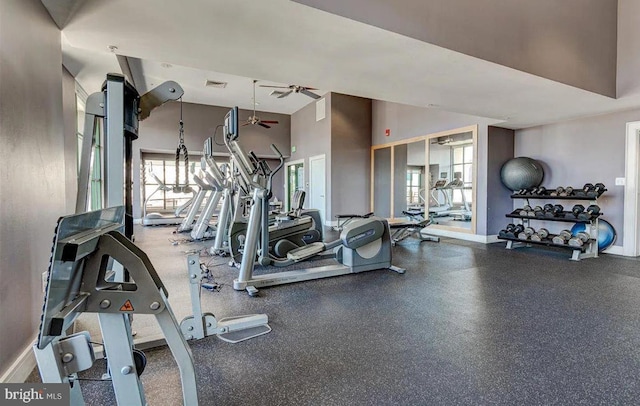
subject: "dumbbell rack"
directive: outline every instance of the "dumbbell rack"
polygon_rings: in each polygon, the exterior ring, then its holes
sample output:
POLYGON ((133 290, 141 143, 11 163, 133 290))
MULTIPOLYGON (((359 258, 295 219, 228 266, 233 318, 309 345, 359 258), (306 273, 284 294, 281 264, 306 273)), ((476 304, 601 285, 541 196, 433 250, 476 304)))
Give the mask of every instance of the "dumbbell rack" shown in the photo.
MULTIPOLYGON (((544 240, 540 241, 522 240, 517 238, 499 237, 497 239, 507 240, 506 249, 511 249, 536 245, 568 249, 572 251, 572 255, 570 259, 576 261, 587 258, 598 258, 598 235, 599 229, 598 218, 603 214, 600 213, 589 220, 566 218, 564 215, 568 212, 563 212, 563 217, 545 217, 523 216, 519 214, 519 210, 515 210, 511 213, 506 214, 506 218, 513 218, 520 219, 524 227, 530 227, 530 220, 572 223, 581 223, 589 226, 588 231, 592 238, 585 243, 582 247, 577 247, 566 244, 556 244, 551 241, 555 234, 551 234, 544 240)), ((509 197, 513 199, 524 199, 527 205, 531 206, 528 199, 549 200, 563 200, 588 201, 592 204, 597 204, 597 197, 593 196, 561 196, 539 195, 529 195, 513 194, 509 197)))

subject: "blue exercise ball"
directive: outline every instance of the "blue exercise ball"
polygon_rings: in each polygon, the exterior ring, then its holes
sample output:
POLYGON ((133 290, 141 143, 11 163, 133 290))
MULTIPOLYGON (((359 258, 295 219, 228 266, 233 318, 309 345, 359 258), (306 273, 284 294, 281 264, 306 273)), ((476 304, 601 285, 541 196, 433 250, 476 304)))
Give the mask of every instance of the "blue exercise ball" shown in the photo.
MULTIPOLYGON (((597 220, 599 224, 598 231, 598 251, 602 251, 608 248, 613 245, 616 240, 617 236, 616 232, 614 228, 610 223, 602 219, 597 220)), ((577 234, 579 232, 590 232, 587 228, 588 225, 584 223, 577 223, 572 227, 571 231, 573 235, 577 234)))
POLYGON ((517 191, 522 189, 526 189, 536 187, 541 184, 544 177, 544 171, 540 162, 534 159, 526 157, 517 157, 508 161, 502 166, 500 175, 503 184, 512 191, 517 191))

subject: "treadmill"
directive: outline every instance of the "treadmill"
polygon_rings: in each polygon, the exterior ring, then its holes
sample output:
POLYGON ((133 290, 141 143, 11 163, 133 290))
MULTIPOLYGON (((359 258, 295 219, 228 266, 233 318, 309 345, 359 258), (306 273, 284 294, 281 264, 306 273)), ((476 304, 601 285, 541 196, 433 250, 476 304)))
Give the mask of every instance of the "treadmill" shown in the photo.
POLYGON ((169 186, 160 180, 153 172, 149 172, 149 174, 158 184, 158 188, 151 193, 144 202, 143 207, 143 212, 142 225, 146 226, 169 225, 180 225, 184 219, 180 214, 188 208, 192 203, 195 197, 194 190, 188 186, 182 186, 176 189, 175 187, 169 186), (159 191, 176 191, 180 193, 192 193, 192 197, 185 203, 177 208, 173 214, 164 214, 157 212, 147 213, 147 205, 151 198, 159 191))

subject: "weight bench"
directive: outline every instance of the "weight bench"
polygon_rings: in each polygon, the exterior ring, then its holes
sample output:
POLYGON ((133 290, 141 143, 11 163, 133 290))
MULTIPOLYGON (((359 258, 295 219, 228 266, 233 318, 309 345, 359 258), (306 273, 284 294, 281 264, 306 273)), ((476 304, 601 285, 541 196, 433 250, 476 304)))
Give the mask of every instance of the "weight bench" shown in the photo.
POLYGON ((368 218, 374 215, 373 211, 363 215, 355 214, 340 214, 335 216, 337 219, 337 225, 332 227, 333 230, 338 231, 342 231, 343 228, 353 220, 358 219, 368 218))
POLYGON ((398 242, 403 240, 410 236, 414 236, 422 242, 423 241, 440 242, 440 237, 432 236, 422 232, 422 230, 432 224, 432 219, 424 219, 424 212, 412 211, 411 212, 403 211, 403 213, 413 220, 411 220, 404 222, 390 223, 389 225, 392 232, 391 239, 392 246, 395 246, 398 242))

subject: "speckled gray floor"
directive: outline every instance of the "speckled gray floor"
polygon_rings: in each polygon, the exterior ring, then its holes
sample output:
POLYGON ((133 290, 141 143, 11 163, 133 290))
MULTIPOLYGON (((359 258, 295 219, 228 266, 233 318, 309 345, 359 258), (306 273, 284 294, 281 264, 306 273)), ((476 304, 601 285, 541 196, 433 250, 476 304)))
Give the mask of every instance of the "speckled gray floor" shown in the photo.
MULTIPOLYGON (((262 289, 260 298, 251 298, 230 288, 235 272, 225 266, 212 267, 216 279, 224 284, 220 293, 203 292, 204 308, 220 316, 267 312, 274 332, 239 344, 229 344, 212 337, 190 344, 196 361, 201 405, 458 405, 494 404, 511 405, 636 405, 640 400, 640 262, 608 255, 575 263, 568 260, 568 252, 543 249, 505 251, 503 243, 485 245, 445 239, 438 244, 407 239, 394 248, 394 264, 408 268, 404 275, 384 270, 262 289)), ((169 228, 138 230, 138 242, 147 251, 169 289, 175 313, 187 314, 189 309, 176 309, 178 303, 188 303, 188 297, 174 297, 176 292, 186 292, 185 245, 171 246, 169 228)), ((147 351, 149 363, 142 377, 150 406, 182 404, 177 369, 167 349, 147 351)), ((86 381, 83 388, 88 405, 113 405, 114 399, 110 383, 86 381)), ((102 362, 84 376, 97 378, 105 366, 102 362)))

